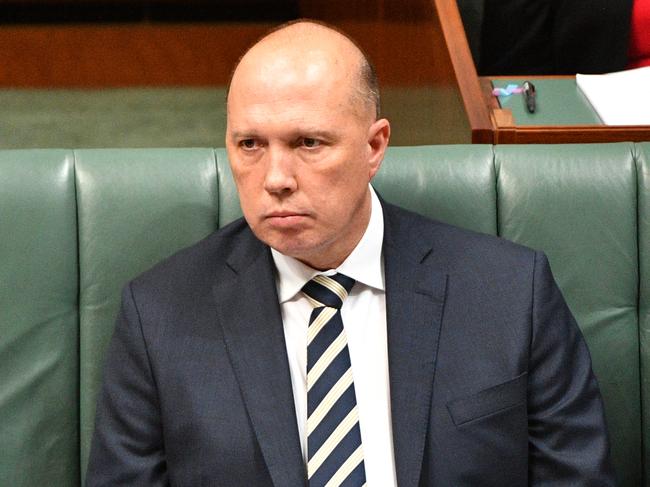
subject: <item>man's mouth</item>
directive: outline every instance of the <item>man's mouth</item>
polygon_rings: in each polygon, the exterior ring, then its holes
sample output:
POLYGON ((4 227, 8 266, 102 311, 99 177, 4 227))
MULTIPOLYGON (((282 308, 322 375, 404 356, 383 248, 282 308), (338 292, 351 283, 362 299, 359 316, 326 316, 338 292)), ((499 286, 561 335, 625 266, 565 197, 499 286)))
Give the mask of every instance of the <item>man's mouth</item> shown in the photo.
POLYGON ((303 213, 291 211, 275 211, 267 214, 265 218, 267 222, 274 226, 282 228, 287 228, 295 226, 303 222, 306 217, 307 217, 306 213, 303 213))

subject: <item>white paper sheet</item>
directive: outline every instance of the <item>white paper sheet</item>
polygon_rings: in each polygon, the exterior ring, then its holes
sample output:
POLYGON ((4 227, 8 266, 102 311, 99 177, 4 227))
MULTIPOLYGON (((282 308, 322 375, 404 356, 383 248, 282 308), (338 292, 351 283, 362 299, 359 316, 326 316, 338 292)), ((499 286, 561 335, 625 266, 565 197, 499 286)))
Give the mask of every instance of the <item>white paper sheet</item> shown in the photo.
POLYGON ((598 114, 604 124, 609 125, 650 125, 650 67, 644 67, 630 70, 599 75, 590 75, 576 74, 576 83, 598 114))

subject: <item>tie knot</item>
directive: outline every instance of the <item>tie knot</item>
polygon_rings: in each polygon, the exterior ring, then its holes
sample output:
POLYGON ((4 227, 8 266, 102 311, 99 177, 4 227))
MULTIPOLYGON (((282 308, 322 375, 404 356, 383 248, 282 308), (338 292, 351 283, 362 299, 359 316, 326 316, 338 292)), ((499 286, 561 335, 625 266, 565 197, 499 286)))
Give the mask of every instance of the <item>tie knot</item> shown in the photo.
POLYGON ((355 280, 342 274, 336 274, 331 276, 317 275, 304 285, 302 291, 315 308, 325 306, 333 308, 340 309, 343 302, 354 285, 355 280))

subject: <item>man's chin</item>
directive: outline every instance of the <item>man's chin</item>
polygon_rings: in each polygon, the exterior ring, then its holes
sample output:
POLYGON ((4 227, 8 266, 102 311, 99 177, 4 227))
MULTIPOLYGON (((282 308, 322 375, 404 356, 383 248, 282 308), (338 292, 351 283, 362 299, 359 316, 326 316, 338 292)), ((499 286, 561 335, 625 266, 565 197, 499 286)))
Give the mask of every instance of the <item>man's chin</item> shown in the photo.
POLYGON ((288 242, 287 239, 283 239, 270 242, 267 242, 268 245, 281 254, 294 258, 304 263, 313 267, 310 263, 314 259, 319 257, 320 253, 316 250, 317 246, 309 245, 303 242, 288 242))
POLYGON ((314 253, 308 250, 310 249, 299 245, 292 244, 288 244, 285 242, 269 243, 269 245, 277 251, 287 256, 302 260, 308 257, 314 253))

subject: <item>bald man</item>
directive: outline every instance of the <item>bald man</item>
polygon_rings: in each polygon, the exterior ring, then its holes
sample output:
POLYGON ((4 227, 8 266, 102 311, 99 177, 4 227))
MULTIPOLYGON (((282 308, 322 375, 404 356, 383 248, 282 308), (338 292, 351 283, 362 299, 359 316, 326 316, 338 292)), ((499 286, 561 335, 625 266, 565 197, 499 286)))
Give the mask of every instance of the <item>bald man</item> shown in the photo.
POLYGON ((271 32, 248 51, 235 69, 229 90, 226 147, 245 216, 138 277, 127 286, 107 358, 88 470, 87 486, 143 485, 160 486, 423 486, 613 485, 602 404, 585 343, 553 280, 544 255, 511 243, 434 222, 382 202, 369 184, 380 166, 391 133, 388 121, 378 117, 379 100, 375 75, 364 55, 351 40, 329 27, 301 21, 271 32))

